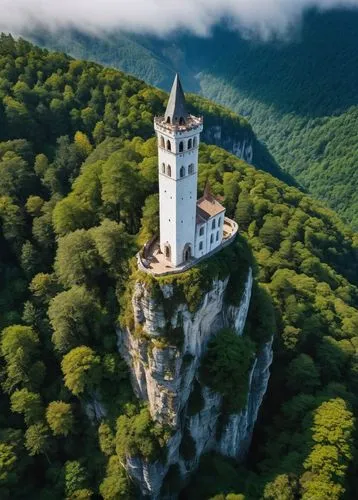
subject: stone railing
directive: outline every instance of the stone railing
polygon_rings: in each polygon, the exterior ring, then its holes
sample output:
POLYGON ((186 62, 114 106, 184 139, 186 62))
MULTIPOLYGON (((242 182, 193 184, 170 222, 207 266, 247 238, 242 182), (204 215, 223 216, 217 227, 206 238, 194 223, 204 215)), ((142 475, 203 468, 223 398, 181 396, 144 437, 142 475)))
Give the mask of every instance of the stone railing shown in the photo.
MULTIPOLYGON (((236 222, 226 217, 224 219, 224 224, 228 225, 232 228, 232 232, 230 235, 223 239, 220 245, 211 251, 201 257, 197 258, 193 258, 188 262, 167 271, 157 272, 154 270, 149 268, 146 259, 142 258, 144 253, 143 249, 137 253, 136 257, 137 257, 138 268, 143 271, 154 276, 164 276, 172 274, 178 274, 183 272, 193 267, 201 262, 206 259, 214 255, 233 242, 238 232, 238 226, 236 222)), ((150 245, 146 244, 147 251, 153 246, 156 240, 152 238, 150 241, 150 245)))
POLYGON ((164 131, 184 132, 188 130, 195 129, 203 125, 203 117, 196 117, 191 114, 185 124, 181 125, 177 124, 171 124, 166 122, 164 116, 159 116, 154 117, 154 122, 156 126, 164 131))

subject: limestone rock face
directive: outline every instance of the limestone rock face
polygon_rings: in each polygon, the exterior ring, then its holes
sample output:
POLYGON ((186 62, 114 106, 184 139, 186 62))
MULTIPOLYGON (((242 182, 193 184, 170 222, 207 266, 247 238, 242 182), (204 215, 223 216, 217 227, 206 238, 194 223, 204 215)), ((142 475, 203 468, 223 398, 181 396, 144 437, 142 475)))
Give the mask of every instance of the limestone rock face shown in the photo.
MULTIPOLYGON (((220 438, 216 437, 222 399, 221 395, 205 387, 201 387, 203 402, 202 409, 190 417, 188 413, 188 403, 194 382, 197 383, 200 361, 209 340, 220 330, 225 327, 233 328, 239 336, 243 332, 250 303, 253 280, 250 268, 246 281, 240 305, 234 306, 225 303, 225 294, 228 283, 228 279, 214 281, 210 290, 204 297, 200 306, 195 313, 190 312, 187 303, 180 304, 175 308, 170 320, 172 331, 182 331, 182 341, 180 345, 162 344, 163 333, 168 326, 162 304, 157 304, 144 282, 137 282, 132 299, 135 322, 135 331, 141 333, 134 334, 126 329, 118 330, 118 348, 129 366, 134 390, 139 398, 148 401, 151 414, 155 421, 171 426, 173 434, 167 446, 167 458, 165 463, 157 462, 151 464, 138 457, 128 457, 126 467, 129 474, 138 484, 143 494, 153 499, 159 498, 161 485, 170 465, 178 464, 183 479, 196 468, 202 454, 210 450, 215 450, 227 456, 241 458, 249 447, 254 425, 266 390, 269 377, 269 368, 272 361, 272 341, 265 344, 254 361, 249 378, 249 392, 246 408, 238 414, 230 415, 225 424, 221 425, 220 438), (184 459, 180 453, 180 445, 189 431, 195 445, 195 454, 189 458, 184 459)), ((167 299, 173 296, 173 287, 167 285, 161 289, 167 299)))
POLYGON ((204 129, 203 134, 203 140, 208 143, 214 144, 223 148, 230 152, 236 156, 252 165, 254 153, 253 141, 252 136, 248 135, 246 138, 241 136, 231 137, 227 134, 222 134, 222 129, 220 125, 213 125, 204 129))

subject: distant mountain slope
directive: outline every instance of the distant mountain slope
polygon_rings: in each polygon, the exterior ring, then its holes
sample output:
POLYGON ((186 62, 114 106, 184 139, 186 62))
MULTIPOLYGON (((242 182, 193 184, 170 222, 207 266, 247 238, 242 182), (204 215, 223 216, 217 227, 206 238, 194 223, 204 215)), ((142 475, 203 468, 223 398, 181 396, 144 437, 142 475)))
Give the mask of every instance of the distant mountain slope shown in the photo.
POLYGON ((302 30, 297 27, 296 37, 290 42, 272 41, 268 43, 243 39, 237 34, 219 28, 207 39, 181 35, 164 41, 150 37, 114 35, 105 42, 75 33, 64 33, 60 36, 42 35, 40 43, 67 51, 75 55, 83 55, 124 69, 164 88, 168 88, 169 82, 168 74, 175 69, 182 71, 184 84, 195 91, 199 88, 204 95, 248 117, 255 131, 284 170, 292 175, 315 196, 324 200, 358 228, 357 177, 355 173, 358 154, 356 123, 358 99, 358 50, 357 46, 358 26, 358 11, 336 10, 324 13, 310 12, 304 18, 302 30))
MULTIPOLYGON (((257 167, 268 172, 289 184, 297 184, 290 175, 281 170, 264 145, 259 142, 246 119, 217 104, 197 95, 189 94, 188 99, 191 111, 199 115, 203 115, 205 124, 203 136, 203 140, 209 144, 214 144, 222 147, 253 164, 257 167)), ((23 112, 22 124, 24 136, 38 144, 44 140, 47 142, 51 141, 51 134, 56 133, 61 130, 62 134, 70 133, 74 130, 63 126, 63 120, 57 118, 57 127, 48 127, 48 121, 55 117, 58 113, 64 115, 71 112, 72 103, 70 99, 65 102, 57 102, 57 94, 55 89, 52 97, 56 100, 51 102, 49 108, 46 112, 40 111, 38 106, 40 99, 36 89, 28 92, 29 96, 24 109, 16 109, 16 102, 11 101, 9 105, 5 105, 5 112, 0 115, 0 140, 13 138, 12 128, 15 127, 23 112), (28 116, 32 109, 36 112, 30 120, 28 116)), ((150 89, 144 82, 132 78, 131 80, 145 94, 146 90, 153 93, 155 105, 152 109, 156 114, 163 111, 167 94, 157 89, 150 89)), ((97 110, 98 106, 94 98, 88 105, 95 106, 89 114, 89 126, 97 121, 102 121, 110 114, 108 109, 104 114, 104 119, 97 110)), ((118 106, 120 114, 112 119, 117 122, 128 120, 125 116, 129 108, 126 104, 125 106, 118 106)), ((147 132, 142 132, 148 137, 153 135, 152 123, 153 115, 148 115, 145 119, 147 132)), ((113 135, 118 135, 117 124, 111 124, 113 135)), ((0 89, 0 97, 7 94, 7 88, 0 89)), ((0 35, 0 40, 6 47, 6 37, 0 35)), ((167 72, 168 79, 172 77, 173 73, 167 72)), ((90 83, 82 82, 84 89, 90 83)), ((147 105, 142 104, 144 111, 147 105)), ((98 67, 94 62, 93 67, 98 67)), ((19 90, 19 96, 23 95, 19 90)), ((5 53, 0 56, 5 57, 5 53)), ((63 81, 58 85, 63 85, 63 81)), ((0 111, 2 111, 1 102, 0 111)))

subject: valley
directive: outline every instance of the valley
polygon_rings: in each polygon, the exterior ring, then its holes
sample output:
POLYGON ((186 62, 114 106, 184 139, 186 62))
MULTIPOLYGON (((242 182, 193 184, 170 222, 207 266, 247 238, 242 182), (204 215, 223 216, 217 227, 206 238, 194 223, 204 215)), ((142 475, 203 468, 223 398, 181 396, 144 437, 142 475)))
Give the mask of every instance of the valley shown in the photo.
POLYGON ((264 41, 241 38, 237 33, 217 27, 209 38, 200 38, 187 34, 173 36, 166 39, 122 33, 109 35, 103 39, 95 38, 76 32, 63 32, 54 36, 48 33, 31 35, 40 44, 122 69, 168 91, 173 71, 180 71, 186 87, 230 108, 248 119, 259 139, 265 144, 279 166, 306 190, 342 215, 354 227, 358 227, 357 168, 358 149, 357 114, 358 60, 356 46, 358 15, 357 11, 334 10, 323 14, 311 10, 306 16, 302 26, 293 27, 291 40, 278 40, 264 41))

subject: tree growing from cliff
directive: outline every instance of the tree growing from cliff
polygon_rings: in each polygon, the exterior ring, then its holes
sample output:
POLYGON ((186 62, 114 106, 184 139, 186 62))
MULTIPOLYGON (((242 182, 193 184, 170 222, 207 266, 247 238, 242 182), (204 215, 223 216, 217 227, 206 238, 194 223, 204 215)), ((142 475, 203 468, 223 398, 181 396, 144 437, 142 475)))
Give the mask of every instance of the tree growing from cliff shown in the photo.
POLYGON ((217 334, 213 340, 209 342, 207 351, 202 362, 201 373, 202 382, 212 389, 223 395, 226 402, 231 411, 237 411, 245 406, 247 398, 248 388, 248 376, 255 350, 255 345, 249 338, 240 336, 231 329, 223 329, 217 334))

